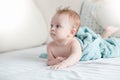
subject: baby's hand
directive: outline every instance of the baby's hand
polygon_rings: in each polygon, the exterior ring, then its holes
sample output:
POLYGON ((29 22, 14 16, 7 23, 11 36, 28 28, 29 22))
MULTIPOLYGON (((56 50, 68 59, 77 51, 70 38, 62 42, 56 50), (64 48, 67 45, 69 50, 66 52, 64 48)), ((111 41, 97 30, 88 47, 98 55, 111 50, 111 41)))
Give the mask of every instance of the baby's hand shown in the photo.
POLYGON ((67 58, 63 57, 57 57, 57 59, 61 61, 61 62, 67 58))
POLYGON ((61 63, 51 66, 51 68, 56 70, 57 69, 61 69, 67 67, 65 63, 61 62, 61 63))

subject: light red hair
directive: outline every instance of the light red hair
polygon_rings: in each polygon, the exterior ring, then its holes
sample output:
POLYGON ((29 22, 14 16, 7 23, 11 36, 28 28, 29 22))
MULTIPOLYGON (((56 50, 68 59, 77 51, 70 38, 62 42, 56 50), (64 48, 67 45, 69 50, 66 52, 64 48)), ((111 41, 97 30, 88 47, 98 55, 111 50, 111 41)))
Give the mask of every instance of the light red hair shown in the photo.
POLYGON ((58 15, 59 15, 63 14, 68 16, 72 24, 73 22, 73 25, 71 27, 76 29, 76 33, 80 26, 80 17, 78 13, 68 8, 61 9, 59 8, 56 13, 58 15))

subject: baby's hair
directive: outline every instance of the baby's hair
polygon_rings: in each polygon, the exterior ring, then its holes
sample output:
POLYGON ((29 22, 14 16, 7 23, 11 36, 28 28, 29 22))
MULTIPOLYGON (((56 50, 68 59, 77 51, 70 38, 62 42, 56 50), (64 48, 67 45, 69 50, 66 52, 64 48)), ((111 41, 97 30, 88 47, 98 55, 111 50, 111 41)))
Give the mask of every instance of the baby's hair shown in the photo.
POLYGON ((79 28, 80 24, 80 18, 79 14, 68 7, 65 8, 61 9, 62 8, 58 8, 56 14, 60 15, 63 14, 68 15, 68 16, 73 23, 72 29, 73 28, 77 29, 76 30, 76 33, 79 28))

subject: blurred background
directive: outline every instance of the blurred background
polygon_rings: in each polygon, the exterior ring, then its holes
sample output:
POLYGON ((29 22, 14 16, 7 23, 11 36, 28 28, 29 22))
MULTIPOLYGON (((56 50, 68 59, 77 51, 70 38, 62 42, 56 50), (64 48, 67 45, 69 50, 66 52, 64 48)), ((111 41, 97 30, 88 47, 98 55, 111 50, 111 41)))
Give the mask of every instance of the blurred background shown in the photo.
MULTIPOLYGON (((49 41, 49 29, 51 17, 53 16, 57 8, 61 6, 62 7, 69 7, 77 12, 81 17, 81 26, 86 26, 86 25, 98 33, 102 33, 105 27, 110 26, 120 27, 120 1, 118 0, 51 0, 53 1, 49 0, 0 0, 0 52, 4 52, 14 50, 27 48, 40 46, 43 44, 44 44, 49 41)), ((120 37, 120 33, 119 32, 115 34, 114 33, 113 37, 120 37)))

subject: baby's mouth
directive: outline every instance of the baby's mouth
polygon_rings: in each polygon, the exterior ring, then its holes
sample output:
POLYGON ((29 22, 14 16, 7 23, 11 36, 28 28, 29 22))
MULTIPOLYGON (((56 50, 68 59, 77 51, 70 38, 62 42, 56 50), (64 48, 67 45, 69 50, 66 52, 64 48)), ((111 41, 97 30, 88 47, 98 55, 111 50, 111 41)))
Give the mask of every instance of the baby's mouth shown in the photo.
POLYGON ((55 33, 51 33, 50 32, 51 36, 55 36, 55 33))

